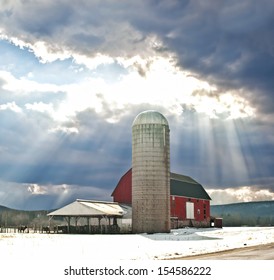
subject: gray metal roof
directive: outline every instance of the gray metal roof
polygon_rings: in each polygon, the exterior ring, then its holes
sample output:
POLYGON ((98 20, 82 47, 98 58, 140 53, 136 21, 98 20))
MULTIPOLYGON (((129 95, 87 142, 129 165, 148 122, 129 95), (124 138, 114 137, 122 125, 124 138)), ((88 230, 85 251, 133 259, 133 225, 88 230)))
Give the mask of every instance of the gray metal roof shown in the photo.
POLYGON ((131 219, 132 217, 132 206, 128 204, 124 204, 123 203, 119 204, 121 208, 122 208, 124 212, 123 217, 125 219, 131 219))
POLYGON ((133 122, 132 126, 144 124, 160 124, 168 126, 168 122, 166 118, 160 113, 157 111, 152 110, 148 110, 148 111, 141 112, 141 113, 137 115, 133 122))
POLYGON ((211 200, 210 196, 209 196, 205 190, 202 185, 201 185, 190 177, 188 176, 178 174, 174 173, 170 173, 170 194, 176 196, 184 196, 186 197, 200 199, 211 200))
POLYGON ((120 207, 118 203, 112 202, 93 201, 91 200, 83 200, 77 199, 76 201, 61 208, 48 214, 48 216, 72 216, 77 217, 75 216, 84 217, 99 217, 103 216, 118 217, 122 217, 124 213, 123 209, 120 207))

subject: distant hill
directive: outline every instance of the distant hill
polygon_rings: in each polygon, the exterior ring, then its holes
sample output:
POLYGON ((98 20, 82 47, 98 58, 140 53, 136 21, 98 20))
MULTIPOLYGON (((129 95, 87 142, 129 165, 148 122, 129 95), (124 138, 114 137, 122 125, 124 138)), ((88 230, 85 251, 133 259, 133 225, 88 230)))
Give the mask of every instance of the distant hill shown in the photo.
POLYGON ((250 226, 274 226, 274 201, 260 201, 258 202, 252 202, 240 203, 221 205, 215 205, 211 206, 211 216, 223 218, 223 226, 241 226, 245 225, 250 226))
POLYGON ((0 205, 0 212, 5 211, 12 210, 10 208, 3 206, 0 205))

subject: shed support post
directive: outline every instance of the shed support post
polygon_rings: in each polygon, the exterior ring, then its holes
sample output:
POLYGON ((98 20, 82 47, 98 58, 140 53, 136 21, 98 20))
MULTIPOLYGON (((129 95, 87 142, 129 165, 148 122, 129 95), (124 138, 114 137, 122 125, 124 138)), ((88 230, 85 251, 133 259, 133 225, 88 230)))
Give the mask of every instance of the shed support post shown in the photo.
POLYGON ((71 217, 68 217, 68 233, 70 233, 70 221, 71 217))
POLYGON ((101 232, 101 217, 98 217, 98 220, 99 232, 101 232))
POLYGON ((77 234, 78 230, 77 226, 78 220, 80 217, 75 217, 75 230, 77 234))
POLYGON ((90 233, 90 219, 91 218, 87 217, 87 225, 88 233, 90 233))

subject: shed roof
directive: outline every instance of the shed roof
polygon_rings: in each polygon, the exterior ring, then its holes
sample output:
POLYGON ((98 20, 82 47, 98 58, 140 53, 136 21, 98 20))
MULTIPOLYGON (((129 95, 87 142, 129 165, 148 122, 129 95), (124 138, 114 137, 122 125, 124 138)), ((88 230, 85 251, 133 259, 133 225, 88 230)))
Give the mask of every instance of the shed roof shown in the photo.
POLYGON ((178 174, 174 173, 170 173, 170 194, 176 196, 184 196, 186 197, 200 199, 211 200, 210 196, 209 196, 205 190, 202 185, 201 185, 190 177, 188 176, 178 174))
POLYGON ((48 214, 48 216, 61 216, 70 217, 68 216, 75 217, 79 216, 82 217, 100 217, 104 216, 115 217, 122 217, 124 213, 123 209, 120 207, 118 203, 112 202, 95 201, 89 200, 85 200, 77 199, 76 201, 48 214))

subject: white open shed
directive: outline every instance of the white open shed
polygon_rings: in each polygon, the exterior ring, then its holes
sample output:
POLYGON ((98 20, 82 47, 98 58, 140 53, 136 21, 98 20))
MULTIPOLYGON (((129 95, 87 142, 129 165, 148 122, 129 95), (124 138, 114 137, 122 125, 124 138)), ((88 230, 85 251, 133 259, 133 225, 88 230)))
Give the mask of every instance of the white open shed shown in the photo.
POLYGON ((85 200, 77 199, 77 200, 59 209, 54 211, 47 214, 50 218, 58 217, 62 217, 66 220, 67 224, 66 226, 59 226, 54 230, 58 232, 69 233, 100 233, 107 232, 112 233, 119 232, 119 227, 117 221, 118 218, 122 218, 125 213, 123 209, 118 203, 112 202, 95 201, 91 200, 85 200), (84 226, 83 223, 79 223, 80 219, 85 221, 84 226), (74 219, 75 225, 71 225, 74 219))

